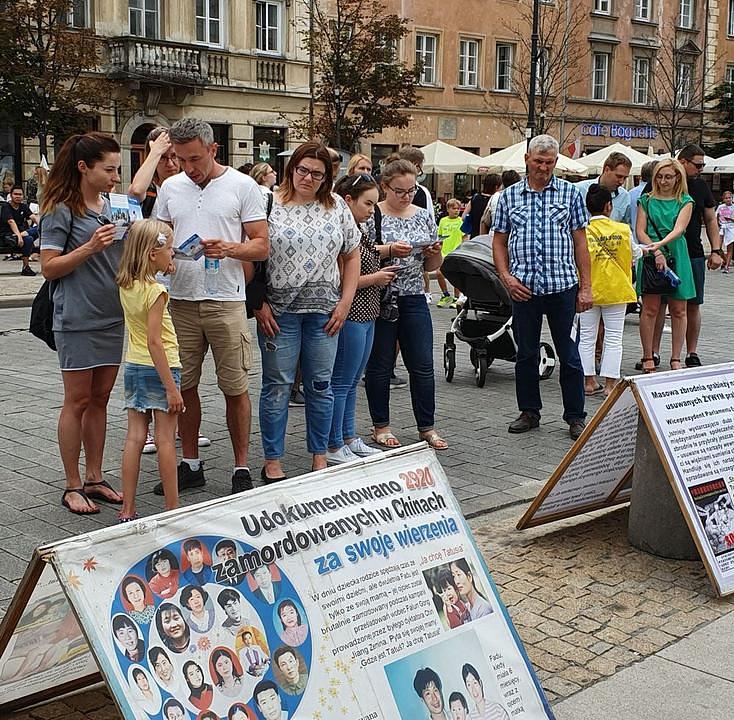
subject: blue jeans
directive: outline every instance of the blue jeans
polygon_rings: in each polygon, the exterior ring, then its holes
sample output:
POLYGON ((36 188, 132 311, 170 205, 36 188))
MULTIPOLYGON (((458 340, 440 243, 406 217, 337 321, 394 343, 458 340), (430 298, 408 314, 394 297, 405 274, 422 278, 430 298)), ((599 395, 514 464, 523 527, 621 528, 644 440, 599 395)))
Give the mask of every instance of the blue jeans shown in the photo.
POLYGON ((258 338, 262 359, 262 387, 259 406, 259 416, 264 456, 268 460, 280 459, 284 454, 284 444, 288 415, 288 402, 299 359, 302 375, 305 400, 306 430, 308 451, 313 454, 324 454, 327 449, 328 434, 333 410, 333 396, 331 382, 339 335, 328 336, 323 329, 329 319, 329 315, 313 313, 284 313, 276 318, 280 331, 274 338, 267 337, 258 329, 258 338))
POLYGON ((517 348, 517 359, 515 365, 516 397, 520 411, 539 417, 542 406, 539 383, 539 347, 543 316, 547 317, 554 345, 560 364, 560 381, 564 410, 563 419, 569 423, 575 420, 583 420, 586 416, 584 409, 584 375, 578 349, 578 339, 572 340, 571 333, 576 310, 576 298, 579 287, 575 286, 565 291, 541 296, 535 295, 526 302, 512 302, 513 322, 513 332, 517 348))
POLYGON ((394 365, 396 350, 396 342, 399 342, 403 360, 408 371, 412 406, 418 430, 422 432, 434 428, 435 396, 435 382, 433 364, 433 334, 431 318, 425 295, 399 296, 398 301, 399 319, 395 322, 388 322, 379 318, 376 320, 373 347, 366 367, 365 382, 370 413, 374 427, 378 429, 390 425, 389 401, 390 397, 390 378, 394 365))
POLYGON ((337 351, 332 378, 334 405, 329 441, 329 448, 339 448, 343 446, 345 438, 354 439, 356 435, 355 421, 357 388, 369 358, 373 342, 375 322, 358 322, 347 320, 340 331, 337 351))

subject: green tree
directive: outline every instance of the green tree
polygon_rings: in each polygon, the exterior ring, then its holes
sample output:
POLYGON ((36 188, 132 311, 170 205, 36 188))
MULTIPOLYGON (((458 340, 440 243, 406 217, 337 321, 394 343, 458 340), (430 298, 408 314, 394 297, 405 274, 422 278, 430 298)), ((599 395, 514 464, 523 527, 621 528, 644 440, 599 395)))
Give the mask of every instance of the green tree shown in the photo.
POLYGON ((724 82, 718 86, 707 96, 706 100, 715 104, 711 110, 721 126, 717 133, 719 140, 715 143, 706 146, 706 151, 715 157, 719 157, 734 152, 734 83, 724 82))
POLYGON ((374 135, 389 127, 405 128, 409 121, 407 110, 420 102, 417 91, 420 68, 399 61, 396 49, 400 40, 408 34, 408 20, 388 12, 381 0, 338 0, 327 4, 326 0, 310 0, 309 5, 309 28, 302 32, 304 46, 312 59, 313 77, 312 88, 313 106, 308 118, 293 124, 306 137, 321 137, 332 147, 353 150, 360 139, 374 135))
POLYGON ((56 140, 87 128, 90 114, 108 103, 110 88, 92 74, 99 65, 101 51, 100 42, 91 29, 70 27, 69 19, 74 0, 6 0, 1 6, 4 30, 2 34, 0 48, 0 102, 5 122, 22 136, 38 138, 41 154, 47 155, 47 140, 50 136, 56 140))

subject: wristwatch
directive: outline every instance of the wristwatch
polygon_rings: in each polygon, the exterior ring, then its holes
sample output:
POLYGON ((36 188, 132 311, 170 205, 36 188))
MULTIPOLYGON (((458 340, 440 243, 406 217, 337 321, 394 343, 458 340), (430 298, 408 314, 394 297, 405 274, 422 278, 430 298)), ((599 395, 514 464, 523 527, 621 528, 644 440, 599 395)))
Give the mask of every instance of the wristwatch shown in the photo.
POLYGON ((721 248, 716 248, 718 249, 712 249, 711 252, 712 255, 715 254, 719 255, 722 259, 726 259, 726 255, 725 251, 721 248))

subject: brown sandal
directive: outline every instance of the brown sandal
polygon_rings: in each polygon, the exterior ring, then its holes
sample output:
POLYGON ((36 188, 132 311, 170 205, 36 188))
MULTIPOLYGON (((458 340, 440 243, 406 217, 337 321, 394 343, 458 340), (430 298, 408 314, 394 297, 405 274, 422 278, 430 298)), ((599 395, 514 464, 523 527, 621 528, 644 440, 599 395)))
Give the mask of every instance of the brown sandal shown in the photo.
POLYGON ((643 357, 641 361, 642 363, 642 369, 644 374, 651 374, 656 372, 655 362, 653 357, 646 357, 648 358, 643 357), (645 363, 649 363, 653 366, 649 367, 645 367, 645 363))
POLYGON ((678 370, 682 369, 682 363, 680 359, 672 358, 670 360, 670 366, 671 370, 678 370), (674 363, 677 364, 677 367, 673 367, 674 363))

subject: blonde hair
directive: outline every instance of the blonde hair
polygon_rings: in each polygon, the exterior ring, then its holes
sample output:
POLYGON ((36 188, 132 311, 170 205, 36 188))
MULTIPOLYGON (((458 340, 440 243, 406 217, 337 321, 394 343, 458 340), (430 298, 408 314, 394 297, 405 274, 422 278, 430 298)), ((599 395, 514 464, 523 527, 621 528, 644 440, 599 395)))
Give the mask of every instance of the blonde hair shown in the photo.
POLYGON ((656 179, 662 169, 669 167, 676 171, 678 178, 675 185, 674 191, 675 197, 679 202, 682 198, 683 194, 687 194, 688 190, 687 185, 687 177, 686 172, 680 162, 676 159, 668 158, 657 163, 654 170, 652 180, 652 190, 650 194, 653 197, 659 197, 659 183, 656 179))
POLYGON ((258 163, 252 167, 249 173, 252 178, 260 185, 265 176, 269 173, 271 167, 269 163, 263 162, 258 163))
POLYGON ((350 176, 356 173, 356 168, 358 164, 364 160, 366 160, 372 168, 372 163, 370 158, 363 154, 358 153, 351 156, 347 166, 346 176, 350 176))
POLYGON ((172 232, 170 227, 164 223, 153 219, 143 219, 135 222, 131 227, 125 240, 124 248, 115 282, 122 288, 130 288, 135 280, 146 281, 154 280, 156 272, 151 260, 151 252, 162 247, 158 237, 163 234, 167 241, 172 232))
POLYGON ((450 199, 446 201, 446 207, 456 207, 461 208, 461 203, 458 199, 454 198, 450 198, 450 199))

